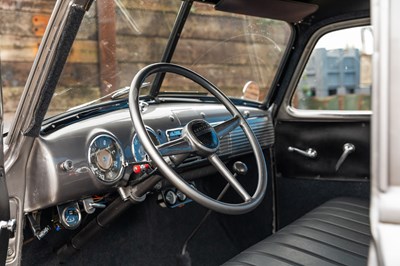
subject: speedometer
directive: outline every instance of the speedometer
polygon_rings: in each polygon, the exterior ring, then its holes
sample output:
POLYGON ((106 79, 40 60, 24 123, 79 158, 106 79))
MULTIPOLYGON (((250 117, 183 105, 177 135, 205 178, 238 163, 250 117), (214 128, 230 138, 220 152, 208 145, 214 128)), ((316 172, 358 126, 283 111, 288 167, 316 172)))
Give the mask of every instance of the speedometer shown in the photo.
POLYGON ((88 157, 90 168, 93 173, 100 181, 108 183, 112 183, 118 181, 122 177, 123 171, 123 164, 124 158, 122 149, 117 140, 112 136, 103 134, 95 137, 90 144, 89 148, 88 157))
MULTIPOLYGON (((135 134, 132 141, 132 150, 133 156, 136 162, 150 161, 147 154, 142 145, 137 134, 135 134)), ((160 142, 155 132, 155 131, 150 128, 146 127, 146 130, 148 134, 154 145, 158 145, 161 143, 160 142)))

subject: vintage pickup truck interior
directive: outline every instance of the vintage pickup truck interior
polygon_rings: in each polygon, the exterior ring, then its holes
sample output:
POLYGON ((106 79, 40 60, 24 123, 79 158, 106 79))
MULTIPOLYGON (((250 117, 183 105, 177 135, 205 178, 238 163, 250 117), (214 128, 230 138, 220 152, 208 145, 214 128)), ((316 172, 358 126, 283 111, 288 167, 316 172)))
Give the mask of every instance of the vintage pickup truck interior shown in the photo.
POLYGON ((378 229, 382 221, 394 225, 397 221, 395 200, 385 200, 390 205, 381 205, 377 195, 386 191, 392 183, 374 180, 374 176, 389 176, 382 163, 396 167, 388 154, 390 142, 386 132, 399 132, 389 127, 385 102, 392 98, 385 89, 389 85, 379 73, 388 73, 387 58, 388 37, 395 29, 388 26, 398 5, 392 1, 349 0, 345 2, 312 0, 147 0, 40 0, 11 0, 0 3, 1 70, 3 102, 4 154, 0 177, 0 263, 11 265, 232 265, 368 265, 378 265, 395 261, 384 256, 392 245, 381 245, 381 241, 397 235, 378 229), (375 182, 384 187, 370 189, 375 182))

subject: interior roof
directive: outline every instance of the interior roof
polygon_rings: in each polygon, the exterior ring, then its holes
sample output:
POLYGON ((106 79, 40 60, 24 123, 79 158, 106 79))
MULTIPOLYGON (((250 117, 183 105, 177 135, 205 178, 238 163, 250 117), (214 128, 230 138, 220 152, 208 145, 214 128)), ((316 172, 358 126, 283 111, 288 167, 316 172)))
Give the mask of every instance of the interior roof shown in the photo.
POLYGON ((370 0, 348 0, 344 2, 335 0, 297 0, 295 1, 289 0, 212 0, 199 0, 202 2, 207 2, 215 5, 217 9, 224 11, 266 17, 284 20, 290 22, 297 22, 301 10, 299 10, 299 5, 304 4, 304 11, 305 17, 301 18, 303 19, 307 17, 312 16, 314 22, 329 18, 355 12, 369 12, 370 8, 370 0), (319 7, 310 13, 305 12, 307 7, 310 11, 310 5, 315 5, 319 7), (290 11, 286 7, 292 3, 293 7, 290 11), (269 4, 271 8, 267 8, 269 4), (286 8, 281 8, 282 5, 286 8))

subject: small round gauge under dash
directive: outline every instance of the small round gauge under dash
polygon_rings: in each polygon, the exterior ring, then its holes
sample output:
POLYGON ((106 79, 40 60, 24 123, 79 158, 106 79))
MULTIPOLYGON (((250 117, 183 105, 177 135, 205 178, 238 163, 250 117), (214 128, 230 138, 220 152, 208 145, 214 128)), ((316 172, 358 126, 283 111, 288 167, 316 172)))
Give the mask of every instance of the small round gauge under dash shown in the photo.
POLYGON ((80 225, 81 221, 81 214, 77 204, 75 205, 76 204, 69 206, 64 209, 61 216, 61 223, 68 229, 74 229, 78 227, 80 225))
POLYGON ((122 149, 117 140, 113 137, 109 135, 97 135, 92 141, 89 147, 88 157, 89 163, 91 170, 97 178, 103 182, 109 183, 113 183, 117 181, 122 177, 123 173, 123 168, 124 157, 122 149))

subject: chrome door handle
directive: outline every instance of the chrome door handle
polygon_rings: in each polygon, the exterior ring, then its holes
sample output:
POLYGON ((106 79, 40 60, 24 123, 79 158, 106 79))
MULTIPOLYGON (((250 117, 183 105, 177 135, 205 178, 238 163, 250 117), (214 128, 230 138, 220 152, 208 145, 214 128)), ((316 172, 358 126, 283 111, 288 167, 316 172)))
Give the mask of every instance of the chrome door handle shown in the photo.
POLYGON ((345 160, 348 156, 350 154, 354 152, 355 150, 355 146, 353 144, 349 143, 345 143, 343 147, 343 152, 336 165, 335 170, 336 171, 338 171, 341 166, 345 160))
POLYGON ((304 156, 309 158, 313 158, 313 159, 317 157, 317 151, 315 149, 309 148, 307 150, 303 150, 293 147, 289 146, 288 149, 289 152, 296 152, 304 156))

